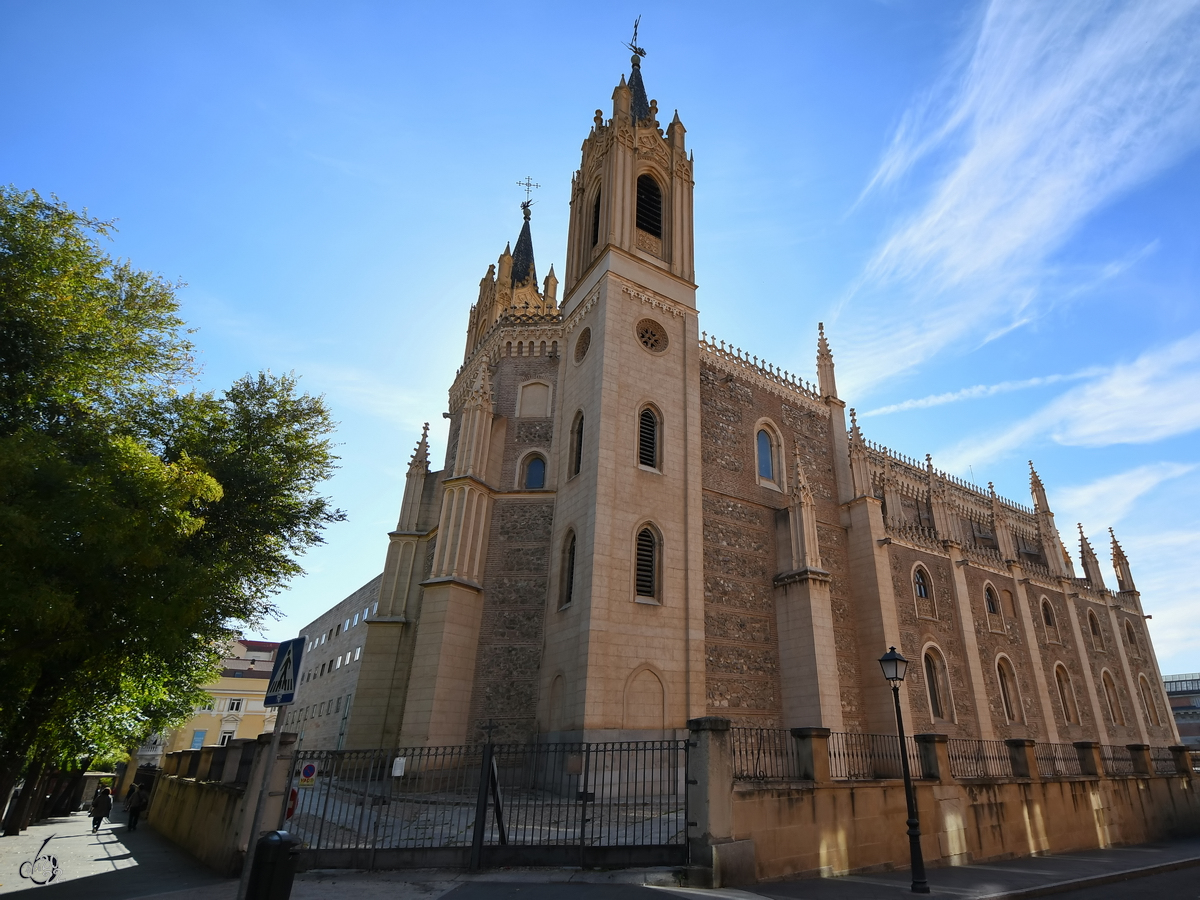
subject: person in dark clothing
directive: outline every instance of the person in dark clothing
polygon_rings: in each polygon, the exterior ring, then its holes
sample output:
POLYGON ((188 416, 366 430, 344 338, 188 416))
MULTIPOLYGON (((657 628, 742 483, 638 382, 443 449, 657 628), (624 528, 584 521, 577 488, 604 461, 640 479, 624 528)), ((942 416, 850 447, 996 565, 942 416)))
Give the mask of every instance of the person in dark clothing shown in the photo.
POLYGON ((109 788, 105 787, 94 800, 89 811, 92 821, 92 833, 97 833, 103 819, 109 815, 112 809, 113 803, 112 797, 109 788))
POLYGON ((136 831, 138 822, 142 813, 146 808, 149 802, 146 790, 135 784, 134 789, 127 802, 128 820, 128 832, 136 831))

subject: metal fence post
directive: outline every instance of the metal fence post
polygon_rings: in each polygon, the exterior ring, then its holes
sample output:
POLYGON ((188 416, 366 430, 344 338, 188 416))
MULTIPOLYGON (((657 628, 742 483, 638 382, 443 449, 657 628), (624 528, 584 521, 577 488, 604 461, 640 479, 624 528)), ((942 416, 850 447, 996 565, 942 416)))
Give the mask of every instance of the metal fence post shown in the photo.
POLYGON ((482 852, 485 835, 489 788, 493 754, 493 746, 490 741, 483 745, 482 752, 476 808, 476 813, 469 866, 473 871, 481 868, 482 852))

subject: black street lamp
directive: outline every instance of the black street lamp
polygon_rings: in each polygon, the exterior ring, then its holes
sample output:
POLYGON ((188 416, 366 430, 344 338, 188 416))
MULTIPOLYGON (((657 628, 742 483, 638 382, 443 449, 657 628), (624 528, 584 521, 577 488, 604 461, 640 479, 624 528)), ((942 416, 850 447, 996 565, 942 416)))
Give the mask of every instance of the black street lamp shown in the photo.
POLYGON ((912 881, 911 892, 925 894, 931 892, 926 880, 920 840, 919 820, 907 754, 906 742, 899 696, 899 685, 904 679, 908 662, 893 646, 879 661, 885 677, 889 682, 893 691, 901 760, 908 814, 907 825, 910 847, 912 881))

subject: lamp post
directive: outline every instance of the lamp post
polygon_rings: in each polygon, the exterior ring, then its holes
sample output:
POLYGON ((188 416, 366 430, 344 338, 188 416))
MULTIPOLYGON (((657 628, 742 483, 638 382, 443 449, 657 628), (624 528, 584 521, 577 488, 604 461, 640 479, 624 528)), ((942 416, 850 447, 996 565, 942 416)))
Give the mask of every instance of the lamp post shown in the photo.
POLYGON ((907 754, 906 742, 899 696, 899 686, 905 677, 908 661, 893 647, 879 660, 885 679, 890 683, 894 698, 900 753, 907 806, 907 832, 909 837, 912 880, 911 889, 913 893, 926 894, 930 892, 926 879, 920 840, 919 820, 907 754))

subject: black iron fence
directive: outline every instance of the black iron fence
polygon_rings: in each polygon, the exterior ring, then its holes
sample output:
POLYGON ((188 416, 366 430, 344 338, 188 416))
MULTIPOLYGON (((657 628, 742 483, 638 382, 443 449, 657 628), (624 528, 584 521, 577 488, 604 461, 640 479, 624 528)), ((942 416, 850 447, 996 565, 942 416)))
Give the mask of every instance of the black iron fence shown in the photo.
MULTIPOLYGON (((829 737, 829 758, 830 774, 833 779, 859 780, 901 778, 903 773, 898 736, 884 734, 848 733, 832 732, 829 737)), ((918 779, 926 776, 915 740, 910 736, 906 736, 905 744, 911 776, 918 779)))
POLYGON ((1151 761, 1154 773, 1160 775, 1173 775, 1178 773, 1175 755, 1168 747, 1155 746, 1150 748, 1151 761))
POLYGON ((1131 775, 1136 774, 1131 753, 1127 746, 1109 745, 1100 745, 1100 749, 1104 772, 1109 775, 1131 775))
POLYGON ((298 751, 292 767, 292 783, 297 792, 295 811, 287 828, 300 838, 316 865, 439 864, 684 864, 686 860, 688 742, 684 741, 529 744, 407 748, 394 751, 298 751))
POLYGON ((1039 774, 1045 778, 1077 776, 1083 774, 1078 749, 1072 744, 1050 743, 1036 743, 1035 752, 1039 774))
POLYGON ((773 729, 734 727, 731 731, 731 746, 733 777, 735 781, 746 780, 769 780, 780 781, 797 780, 803 778, 798 752, 798 742, 788 729, 773 729))
POLYGON ((965 739, 948 739, 947 746, 951 775, 956 778, 1009 778, 1013 776, 1011 757, 1008 746, 1002 741, 969 740, 965 739))

